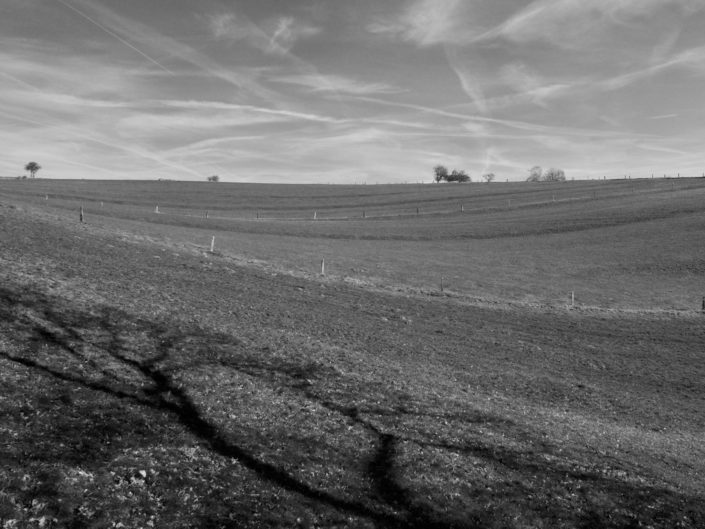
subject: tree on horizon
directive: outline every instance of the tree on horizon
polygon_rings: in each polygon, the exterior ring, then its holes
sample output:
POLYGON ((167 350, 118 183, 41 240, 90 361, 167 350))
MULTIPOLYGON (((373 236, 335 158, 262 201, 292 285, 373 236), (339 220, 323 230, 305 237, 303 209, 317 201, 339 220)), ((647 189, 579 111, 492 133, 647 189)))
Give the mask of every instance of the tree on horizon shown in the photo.
POLYGON ((31 177, 31 178, 35 178, 36 174, 41 168, 41 166, 37 163, 33 161, 30 162, 23 168, 30 173, 31 177))

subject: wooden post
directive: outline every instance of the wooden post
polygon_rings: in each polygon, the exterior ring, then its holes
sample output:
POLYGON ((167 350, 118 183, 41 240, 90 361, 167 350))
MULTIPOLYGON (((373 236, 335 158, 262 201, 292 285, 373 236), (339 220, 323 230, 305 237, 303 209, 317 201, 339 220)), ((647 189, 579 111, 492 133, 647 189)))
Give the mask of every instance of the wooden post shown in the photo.
POLYGON ((212 253, 214 252, 215 242, 215 236, 212 236, 212 238, 210 248, 210 252, 212 253))
POLYGON ((322 259, 321 262, 321 275, 324 276, 325 276, 325 259, 322 259))
POLYGON ((317 220, 317 213, 318 212, 314 211, 313 219, 316 220, 317 220))
POLYGON ((461 213, 464 212, 464 204, 461 204, 461 209, 460 207, 461 213))
POLYGON ((83 206, 80 207, 79 218, 80 222, 83 223, 84 221, 84 213, 83 206))
POLYGON ((444 292, 444 288, 443 277, 442 275, 440 278, 440 291, 443 292, 444 292))
POLYGON ((205 218, 208 219, 209 217, 209 213, 207 210, 205 213, 205 218))
POLYGON ((574 291, 571 291, 571 307, 574 307, 575 303, 575 295, 574 291))
POLYGON ((158 214, 159 214, 159 208, 158 204, 155 208, 155 213, 158 214))

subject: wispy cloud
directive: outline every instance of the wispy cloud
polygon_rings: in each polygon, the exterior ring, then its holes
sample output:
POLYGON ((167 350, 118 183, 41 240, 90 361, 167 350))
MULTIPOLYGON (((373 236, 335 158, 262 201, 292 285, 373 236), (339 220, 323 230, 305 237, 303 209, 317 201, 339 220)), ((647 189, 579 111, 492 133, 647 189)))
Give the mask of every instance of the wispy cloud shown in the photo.
POLYGON ((660 11, 676 9, 684 13, 691 13, 705 7, 701 0, 536 0, 515 13, 502 23, 479 36, 477 41, 485 41, 501 37, 515 42, 546 41, 562 47, 573 48, 585 45, 587 39, 594 41, 615 25, 623 25, 636 20, 644 20, 654 16, 660 11))
MULTIPOLYGON (((482 78, 479 71, 474 71, 473 65, 468 58, 461 59, 456 46, 446 45, 444 47, 448 64, 457 77, 463 90, 470 99, 475 103, 477 110, 484 113, 488 110, 482 85, 482 78)), ((473 58, 476 66, 478 58, 473 58)))
POLYGON ((471 4, 463 0, 415 0, 399 15, 380 17, 367 25, 367 31, 371 33, 397 37, 414 43, 420 46, 428 46, 448 43, 461 44, 472 42, 478 34, 468 22, 466 13, 471 4))
POLYGON ((282 119, 311 121, 328 123, 340 121, 340 120, 325 115, 262 107, 251 105, 227 103, 215 101, 174 100, 173 100, 161 100, 158 104, 171 108, 225 111, 247 112, 272 116, 282 119))
POLYGON ((652 64, 646 67, 605 79, 595 84, 595 87, 605 90, 615 90, 620 89, 639 81, 645 79, 652 77, 656 73, 675 67, 680 67, 699 72, 701 74, 705 73, 705 46, 700 46, 679 52, 662 62, 656 64, 652 64))
POLYGON ((302 74, 298 75, 292 75, 275 77, 270 80, 277 82, 297 85, 305 87, 309 89, 313 92, 330 92, 362 95, 367 94, 391 94, 404 92, 407 91, 384 83, 372 82, 374 83, 363 82, 347 77, 338 75, 322 74, 302 74))
POLYGON ((66 142, 67 138, 76 139, 96 144, 107 148, 111 151, 119 151, 141 159, 148 160, 160 166, 191 176, 201 176, 197 172, 188 167, 170 160, 159 153, 133 144, 126 144, 96 132, 87 133, 74 126, 67 126, 62 123, 41 121, 1 110, 0 115, 17 123, 29 125, 41 131, 42 136, 53 139, 57 145, 66 142))
MULTIPOLYGON (((89 2, 85 0, 71 0, 74 5, 80 5, 81 13, 89 13, 92 23, 99 24, 101 28, 117 35, 126 42, 139 44, 141 50, 150 49, 149 57, 156 55, 171 57, 171 61, 179 60, 207 74, 212 78, 224 81, 236 87, 266 99, 275 99, 276 95, 258 83, 251 69, 241 69, 225 68, 206 55, 192 47, 178 40, 161 33, 155 28, 133 19, 124 16, 97 2, 89 2)), ((176 66, 170 64, 166 71, 176 72, 176 66)), ((164 60, 158 62, 163 66, 164 60)))
POLYGON ((244 41, 253 47, 266 53, 284 56, 288 55, 298 40, 314 36, 320 33, 321 29, 298 20, 290 16, 281 16, 265 20, 261 26, 256 24, 245 15, 230 12, 209 16, 209 24, 213 35, 219 39, 226 39, 233 42, 244 41))

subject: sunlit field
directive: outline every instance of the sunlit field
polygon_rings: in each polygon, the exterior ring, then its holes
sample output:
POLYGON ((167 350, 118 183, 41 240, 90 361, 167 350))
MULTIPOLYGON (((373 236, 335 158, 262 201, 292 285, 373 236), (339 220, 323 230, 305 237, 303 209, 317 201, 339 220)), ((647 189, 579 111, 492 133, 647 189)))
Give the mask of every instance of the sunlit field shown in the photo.
POLYGON ((705 367, 704 286, 705 179, 371 186, 286 186, 213 183, 56 181, 0 180, 0 527, 348 527, 352 528, 705 527, 705 367))

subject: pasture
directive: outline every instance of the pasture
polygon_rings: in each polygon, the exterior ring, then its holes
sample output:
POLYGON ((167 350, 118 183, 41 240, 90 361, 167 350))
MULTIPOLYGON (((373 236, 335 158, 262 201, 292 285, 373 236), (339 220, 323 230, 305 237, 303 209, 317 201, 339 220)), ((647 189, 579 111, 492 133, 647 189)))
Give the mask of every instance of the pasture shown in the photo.
POLYGON ((170 182, 0 181, 0 444, 0 527, 401 527, 434 528, 574 527, 702 527, 705 523, 705 363, 705 316, 700 312, 705 270, 705 179, 658 179, 530 184, 347 186, 284 186, 170 182))

